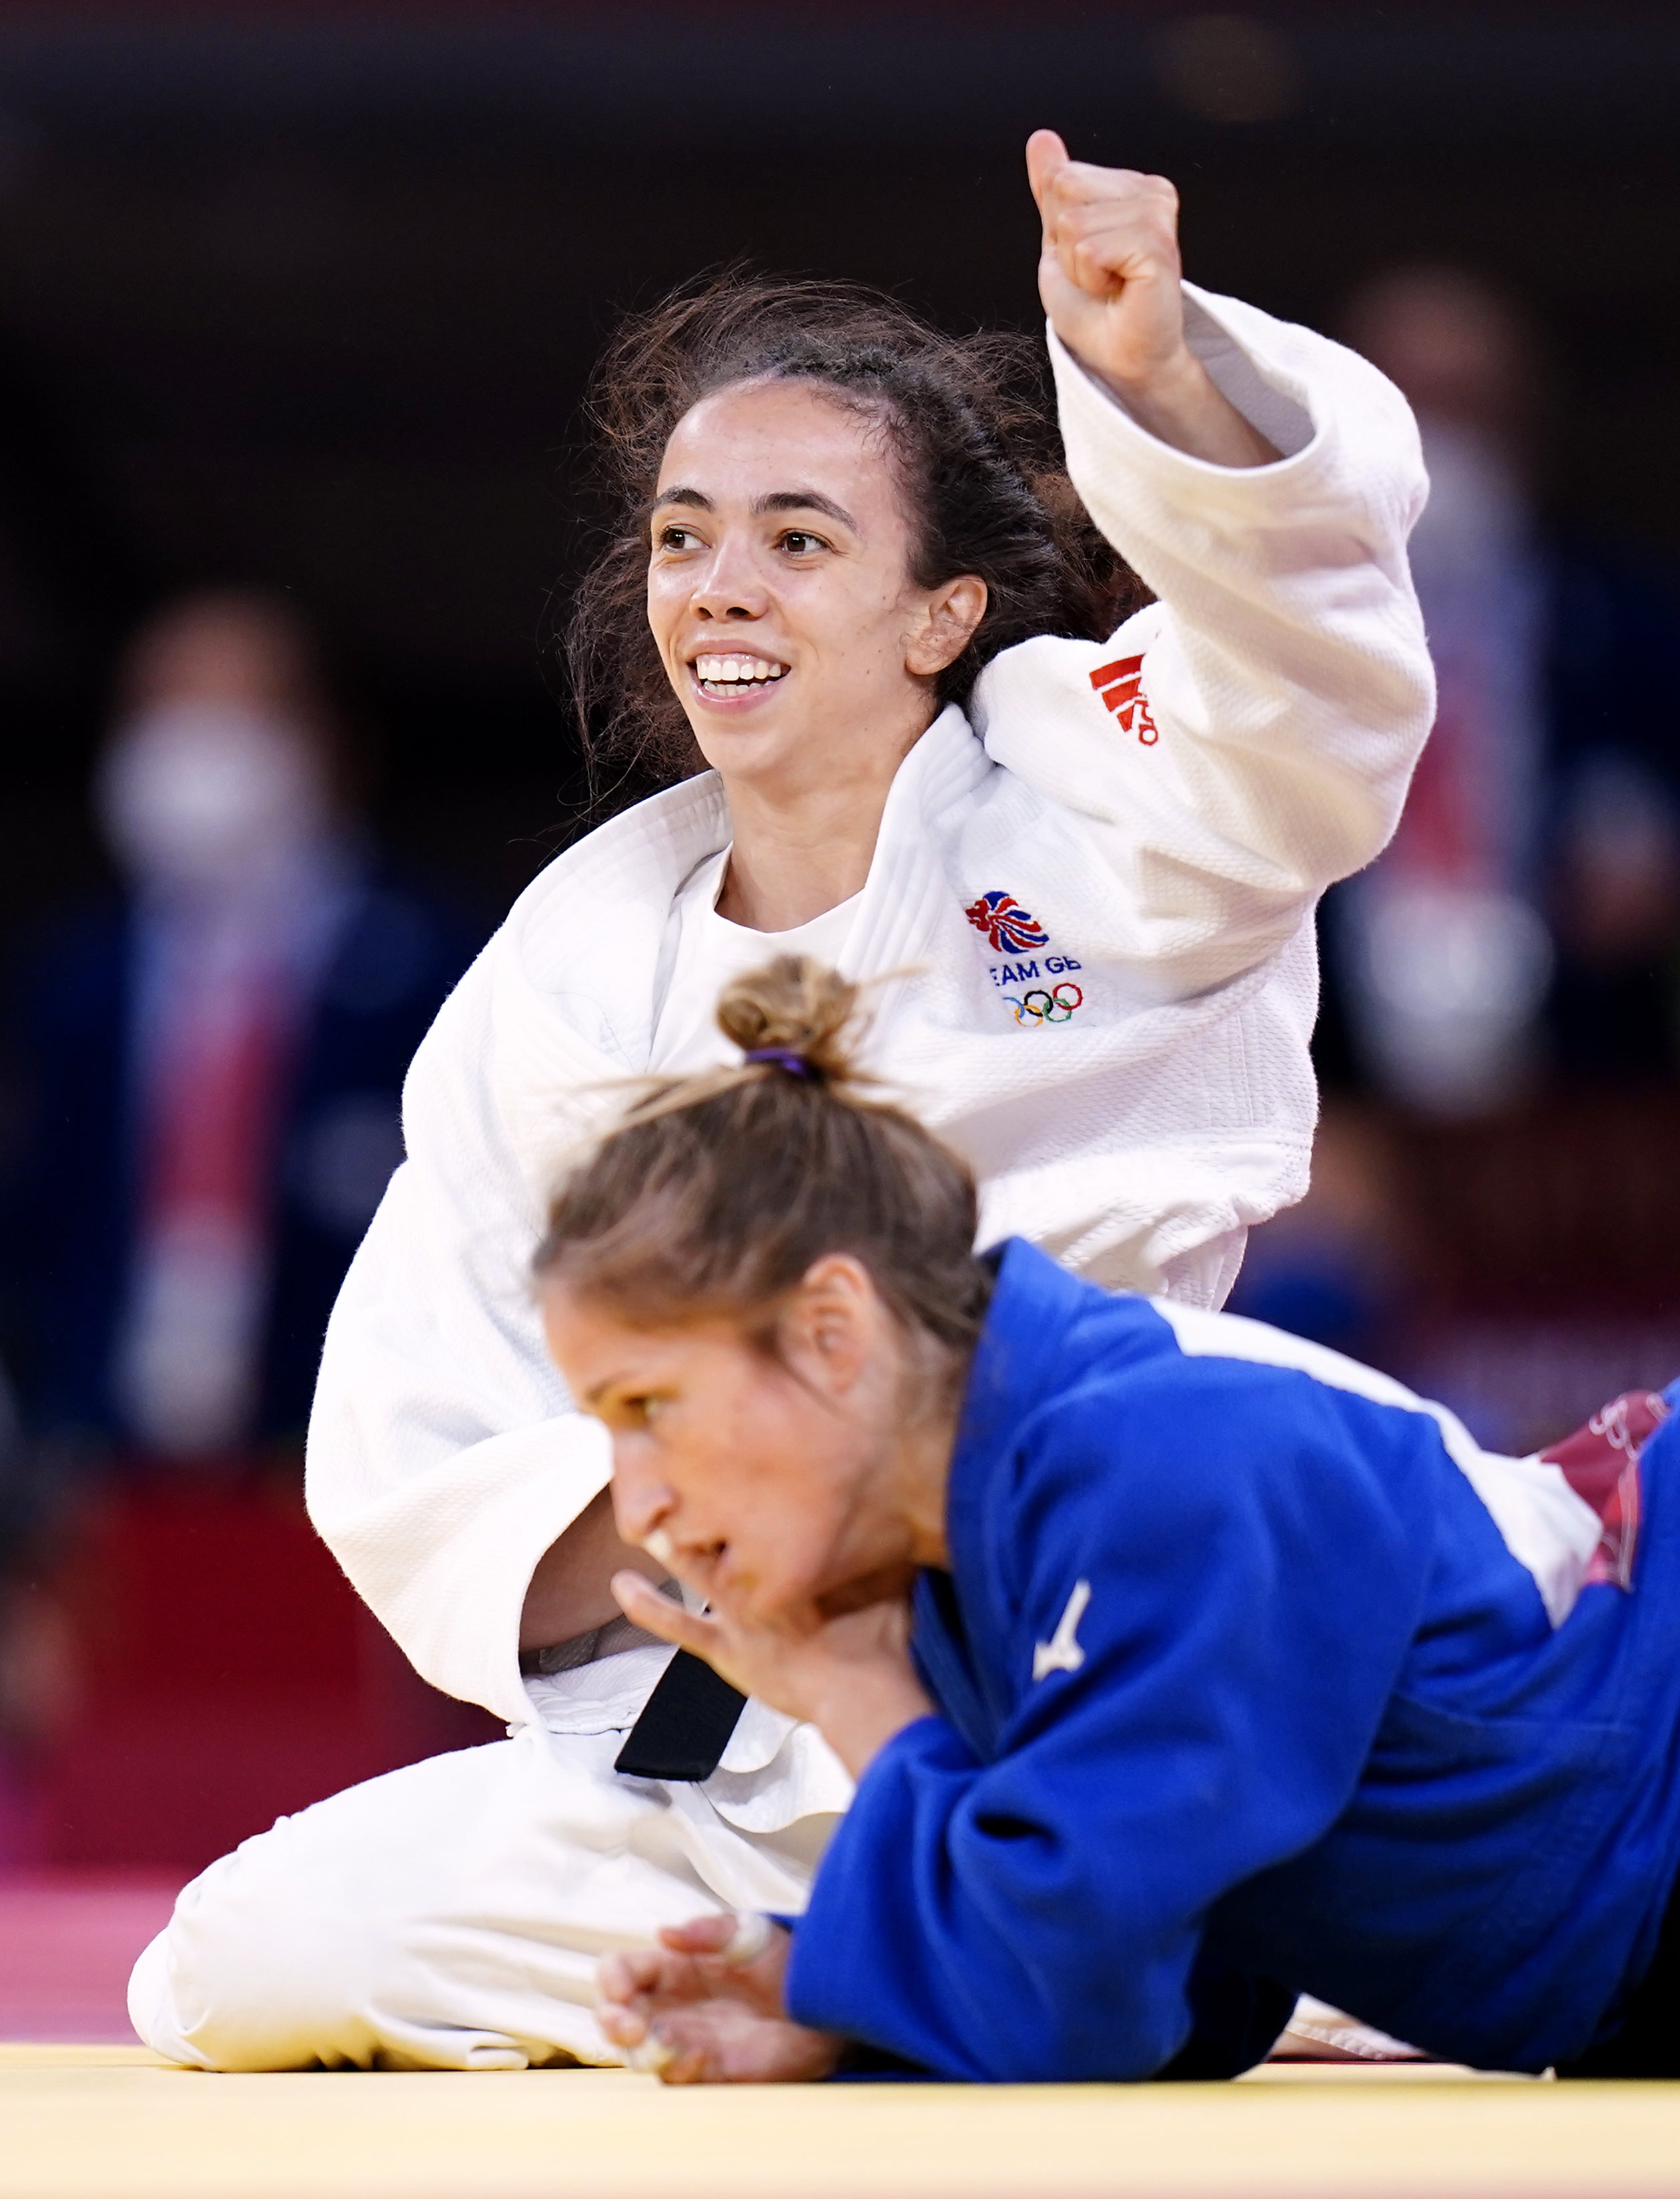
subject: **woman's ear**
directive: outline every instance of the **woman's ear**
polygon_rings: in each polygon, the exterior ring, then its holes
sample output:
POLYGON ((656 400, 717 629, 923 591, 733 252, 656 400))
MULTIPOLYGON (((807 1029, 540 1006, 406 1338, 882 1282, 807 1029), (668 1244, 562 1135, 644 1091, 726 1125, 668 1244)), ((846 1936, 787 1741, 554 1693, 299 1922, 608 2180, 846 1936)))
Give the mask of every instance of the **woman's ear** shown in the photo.
POLYGON ((869 1358, 878 1298, 866 1268, 850 1254, 829 1254, 812 1264, 785 1307, 782 1324, 783 1349, 808 1382, 830 1395, 837 1397, 850 1388, 869 1358))
POLYGON ((962 575, 946 583, 928 598, 906 644, 906 668, 913 676, 933 677, 960 656, 984 615, 989 598, 988 585, 976 575, 962 575))

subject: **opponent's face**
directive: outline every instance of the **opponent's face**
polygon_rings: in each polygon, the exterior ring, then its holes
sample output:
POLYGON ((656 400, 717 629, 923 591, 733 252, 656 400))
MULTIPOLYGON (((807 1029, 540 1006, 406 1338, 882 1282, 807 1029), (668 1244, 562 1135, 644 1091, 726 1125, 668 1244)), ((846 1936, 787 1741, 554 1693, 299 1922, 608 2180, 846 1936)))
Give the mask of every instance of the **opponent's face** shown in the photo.
POLYGON ((894 1326, 855 1261, 850 1275, 808 1278, 779 1321, 775 1353, 750 1341, 732 1321, 710 1319, 676 1328, 642 1329, 557 1286, 545 1292, 543 1314, 551 1350, 579 1406, 604 1420, 614 1441, 613 1500, 618 1530, 710 1599, 760 1623, 792 1616, 820 1601, 838 1607, 901 1585, 914 1563, 912 1531, 896 1499, 896 1448, 902 1356, 894 1326))
POLYGON ((678 424, 665 452, 650 526, 648 606, 650 627, 704 756, 726 779, 791 794, 814 779, 890 771, 932 719, 934 675, 960 653, 985 607, 985 586, 971 575, 926 592, 910 580, 911 538, 889 441, 879 423, 837 402, 809 382, 767 382, 728 388, 702 400, 678 424))

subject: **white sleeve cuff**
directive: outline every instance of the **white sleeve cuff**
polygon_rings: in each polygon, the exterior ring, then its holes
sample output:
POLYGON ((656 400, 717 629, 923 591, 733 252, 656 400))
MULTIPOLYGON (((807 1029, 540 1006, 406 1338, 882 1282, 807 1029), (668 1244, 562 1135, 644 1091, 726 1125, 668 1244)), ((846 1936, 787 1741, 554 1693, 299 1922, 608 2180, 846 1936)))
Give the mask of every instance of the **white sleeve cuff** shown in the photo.
MULTIPOLYGON (((1240 337, 1205 295, 1185 284, 1185 340, 1222 396, 1280 452, 1280 463, 1288 463, 1307 452, 1317 432, 1306 383, 1275 359, 1263 358, 1240 337)), ((1266 468, 1228 468, 1194 457, 1164 442, 1140 423, 1113 390, 1062 342, 1053 327, 1047 326, 1047 339, 1063 404, 1080 402, 1070 389, 1091 392, 1103 410, 1161 456, 1213 474, 1265 472, 1266 468)))

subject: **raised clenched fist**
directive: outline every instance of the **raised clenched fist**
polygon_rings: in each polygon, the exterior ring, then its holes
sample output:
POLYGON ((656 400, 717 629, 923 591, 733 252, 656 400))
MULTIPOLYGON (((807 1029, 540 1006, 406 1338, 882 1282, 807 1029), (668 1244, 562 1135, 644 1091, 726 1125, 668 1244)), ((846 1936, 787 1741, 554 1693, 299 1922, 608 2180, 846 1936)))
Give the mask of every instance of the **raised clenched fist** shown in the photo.
POLYGON ((1025 147, 1029 177, 1043 225, 1038 286, 1047 316, 1061 341, 1154 434, 1192 454, 1223 465, 1250 466, 1275 460, 1278 452, 1217 392, 1186 344, 1177 229, 1178 195, 1165 178, 1073 161, 1057 132, 1040 129, 1025 147))
POLYGON ((1121 383, 1141 382, 1173 362, 1184 345, 1175 189, 1165 178, 1071 160, 1057 133, 1041 129, 1028 140, 1028 172, 1044 229, 1038 283, 1047 312, 1062 341, 1094 370, 1121 383))

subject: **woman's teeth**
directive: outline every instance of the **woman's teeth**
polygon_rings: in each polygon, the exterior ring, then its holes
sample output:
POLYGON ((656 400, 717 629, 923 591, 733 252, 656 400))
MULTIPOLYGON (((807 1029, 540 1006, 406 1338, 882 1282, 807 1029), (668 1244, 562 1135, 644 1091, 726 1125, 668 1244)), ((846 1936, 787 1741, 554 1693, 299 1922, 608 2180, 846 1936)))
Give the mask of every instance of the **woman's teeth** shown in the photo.
POLYGON ((755 656, 728 655, 700 656, 694 661, 693 668, 698 681, 709 693, 726 694, 738 692, 750 686, 779 680, 788 671, 786 664, 755 656))

